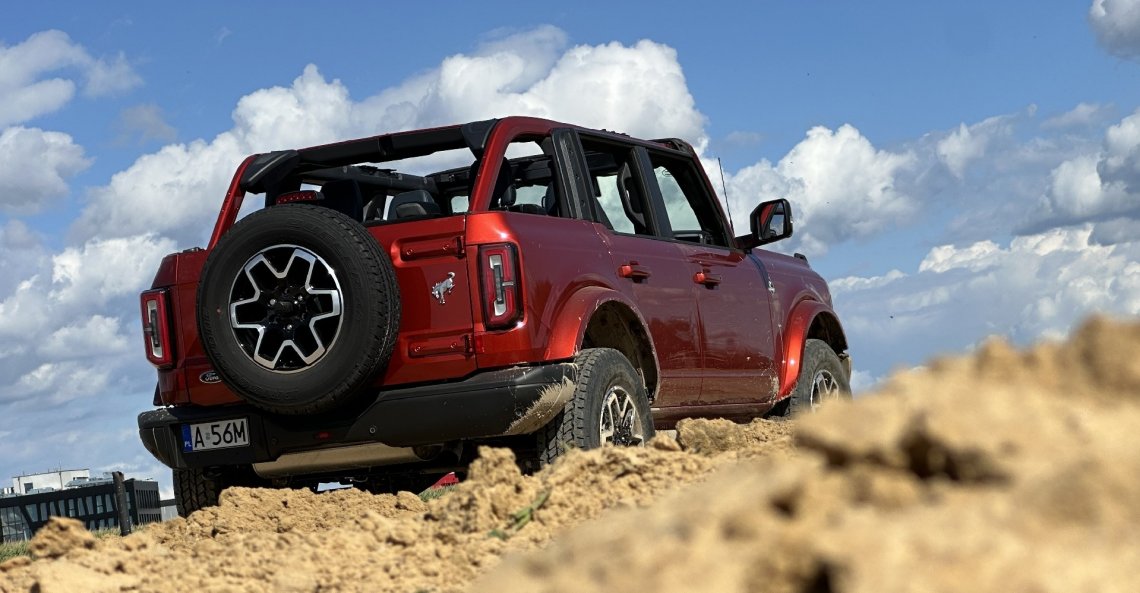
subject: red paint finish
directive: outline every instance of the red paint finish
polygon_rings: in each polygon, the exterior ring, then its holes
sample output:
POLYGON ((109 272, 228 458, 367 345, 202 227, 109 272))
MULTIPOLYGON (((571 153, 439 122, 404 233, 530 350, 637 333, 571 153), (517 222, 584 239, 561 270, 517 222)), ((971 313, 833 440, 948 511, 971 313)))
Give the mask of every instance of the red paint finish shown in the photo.
POLYGON ((164 404, 173 405, 193 403, 201 405, 213 405, 239 402, 238 397, 222 383, 202 383, 201 374, 213 370, 206 358, 197 331, 196 306, 198 281, 207 255, 205 250, 192 250, 166 256, 163 261, 153 283, 154 287, 170 287, 171 320, 174 330, 174 345, 175 363, 173 368, 159 370, 159 398, 164 404))
POLYGON ((799 377, 800 365, 807 336, 817 316, 824 314, 834 316, 830 294, 824 281, 803 261, 796 258, 757 249, 772 283, 772 313, 775 320, 783 320, 781 330, 776 333, 777 344, 782 344, 783 359, 780 370, 780 398, 790 394, 799 377))
MULTIPOLYGON (((614 278, 603 275, 610 267, 609 256, 592 223, 524 213, 485 212, 469 215, 468 238, 473 251, 477 245, 507 242, 519 245, 520 283, 522 294, 523 316, 512 328, 502 330, 486 329, 482 308, 476 309, 475 332, 483 346, 476 354, 479 368, 493 368, 551 360, 547 357, 548 345, 556 329, 555 321, 579 291, 591 287, 612 288, 614 278)), ((551 349, 550 353, 562 358, 573 357, 573 352, 551 349)), ((584 330, 586 319, 573 332, 584 330)))
POLYGON ((682 246, 675 242, 614 233, 597 224, 600 235, 605 240, 611 253, 611 267, 620 275, 624 266, 635 266, 641 273, 620 279, 618 286, 636 306, 648 325, 649 334, 659 358, 660 382, 654 405, 660 407, 697 405, 702 388, 702 342, 700 338, 700 321, 695 303, 702 288, 692 280, 698 270, 686 264, 682 246))
POLYGON ((258 155, 251 155, 244 160, 238 168, 232 179, 224 200, 221 212, 217 220, 208 245, 208 249, 213 249, 224 233, 234 224, 243 202, 245 193, 240 186, 241 179, 249 165, 258 155))
MULTIPOLYGON (((571 358, 576 355, 582 343, 588 323, 593 314, 603 305, 612 304, 629 311, 637 320, 640 327, 647 328, 648 324, 642 316, 635 303, 624 293, 606 286, 587 286, 579 288, 563 301, 555 318, 545 354, 544 360, 562 360, 571 358)), ((651 342, 649 346, 656 370, 660 368, 655 346, 651 342)))
MULTIPOLYGON (((821 315, 834 316, 826 284, 803 260, 756 249, 753 255, 740 250, 613 232, 597 222, 522 212, 489 210, 505 152, 511 141, 540 139, 555 129, 575 127, 535 118, 504 118, 494 125, 487 139, 477 177, 471 182, 468 213, 367 226, 393 264, 400 290, 401 322, 394 352, 385 372, 373 383, 377 388, 461 379, 483 370, 570 360, 580 351, 589 320, 601 306, 618 306, 628 310, 650 337, 649 351, 656 367, 655 425, 667 427, 684 416, 715 416, 745 419, 762 413, 791 392, 798 378, 803 347, 812 325, 821 315), (495 320, 488 300, 497 289, 484 257, 493 248, 514 256, 512 298, 519 311, 495 320)), ((191 250, 165 257, 152 285, 167 291, 174 366, 158 371, 159 399, 165 405, 219 405, 240 401, 223 383, 214 381, 197 332, 196 306, 198 283, 208 253, 235 222, 245 196, 239 182, 257 155, 242 162, 232 179, 206 250, 191 250)), ((414 131, 307 149, 309 155, 374 145, 378 159, 387 147, 408 141, 414 131)), ((684 144, 648 142, 592 130, 616 143, 684 150, 684 144)), ((713 199, 713 213, 727 226, 720 202, 713 199)), ((450 134, 459 128, 440 128, 450 134)))
POLYGON ((377 386, 406 384, 466 376, 474 371, 472 303, 475 295, 471 277, 472 250, 466 246, 466 216, 453 216, 368 227, 369 231, 382 245, 393 263, 400 289, 401 315, 399 336, 386 371, 377 382, 377 386), (451 292, 443 294, 443 303, 432 295, 433 286, 451 279, 451 292))
POLYGON ((780 382, 780 394, 785 395, 790 394, 798 380, 803 355, 808 332, 816 316, 830 309, 820 301, 803 300, 795 306, 789 318, 785 333, 783 348, 785 356, 780 382))
POLYGON ((757 267, 745 254, 739 251, 694 244, 681 244, 680 248, 691 268, 697 270, 698 287, 695 294, 701 323, 702 363, 703 381, 700 399, 701 406, 774 401, 777 395, 776 382, 778 370, 774 332, 767 288, 757 267))

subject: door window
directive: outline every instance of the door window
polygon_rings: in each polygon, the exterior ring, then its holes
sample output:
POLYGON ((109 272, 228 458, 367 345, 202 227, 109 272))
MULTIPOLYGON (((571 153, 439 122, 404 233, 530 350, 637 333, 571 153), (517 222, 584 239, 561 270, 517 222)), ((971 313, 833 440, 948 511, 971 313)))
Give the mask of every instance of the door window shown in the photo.
POLYGON ((671 226, 675 235, 687 236, 701 230, 701 225, 695 212, 680 185, 669 169, 661 165, 654 167, 654 174, 661 192, 671 226))
POLYGON ((672 231, 672 239, 696 243, 726 247, 730 244, 727 235, 714 206, 715 194, 710 193, 703 178, 688 159, 650 151, 650 159, 656 181, 659 188, 672 231))

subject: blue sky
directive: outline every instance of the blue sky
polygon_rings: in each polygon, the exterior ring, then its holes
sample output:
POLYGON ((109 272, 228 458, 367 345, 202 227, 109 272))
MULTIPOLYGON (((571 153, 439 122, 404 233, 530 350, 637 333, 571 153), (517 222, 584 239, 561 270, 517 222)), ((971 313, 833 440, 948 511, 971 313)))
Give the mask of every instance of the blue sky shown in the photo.
POLYGON ((1089 2, 924 2, 578 3, 563 11, 502 3, 350 4, 319 10, 303 2, 189 3, 175 11, 161 4, 23 3, 8 9, 0 35, 0 478, 60 466, 123 470, 168 479, 137 442, 133 417, 149 403, 154 377, 141 352, 136 301, 163 253, 203 242, 233 169, 243 154, 423 125, 433 125, 514 113, 530 113, 648 136, 680 135, 700 146, 707 165, 724 160, 730 204, 739 217, 761 198, 790 197, 797 214, 797 235, 781 249, 803 251, 830 282, 851 340, 859 387, 868 387, 896 368, 918 365, 935 353, 970 349, 992 334, 1021 343, 1062 336, 1093 310, 1120 315, 1140 314, 1140 200, 1140 1, 1096 0, 1089 2))

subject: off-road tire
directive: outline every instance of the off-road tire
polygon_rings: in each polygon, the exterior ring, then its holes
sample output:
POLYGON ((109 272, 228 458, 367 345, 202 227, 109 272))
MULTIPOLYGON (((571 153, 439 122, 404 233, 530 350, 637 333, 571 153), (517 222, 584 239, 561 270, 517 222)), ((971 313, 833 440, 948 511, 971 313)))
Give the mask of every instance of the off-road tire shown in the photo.
MULTIPOLYGON (((198 330, 206 354, 221 379, 247 403, 271 413, 295 415, 318 413, 339 407, 362 393, 387 366, 398 334, 400 307, 399 290, 392 263, 363 225, 332 209, 304 204, 274 206, 248 215, 225 234, 206 260, 199 285, 197 307, 198 330), (318 309, 319 317, 333 317, 335 333, 313 350, 313 359, 282 369, 265 365, 273 343, 265 351, 250 352, 261 347, 261 333, 253 333, 231 316, 231 303, 248 302, 238 296, 240 283, 246 283, 262 296, 277 290, 292 291, 306 316, 296 326, 298 335, 316 336, 315 319, 309 308, 318 309), (274 257, 292 252, 317 259, 279 259, 288 278, 265 276, 265 270, 279 271, 267 264, 255 264, 258 256, 274 257), (310 292, 310 279, 320 272, 332 289, 310 292), (319 291, 327 294, 318 298, 337 299, 339 313, 331 314, 332 304, 317 304, 319 291), (308 276, 299 283, 290 269, 298 261, 298 274, 302 278, 308 265, 308 276), (258 335, 256 347, 249 345, 249 335, 258 335), (254 281, 254 270, 270 280, 254 281)), ((282 345, 272 363, 281 359, 294 335, 278 331, 276 338, 282 345)), ((249 306, 266 307, 266 321, 277 313, 259 300, 249 306)), ((275 332, 284 326, 281 321, 276 326, 265 325, 275 332)))
POLYGON ((807 339, 802 359, 800 376, 787 404, 787 412, 789 416, 813 412, 822 404, 829 400, 851 398, 851 390, 847 373, 838 356, 827 342, 816 339, 807 339))
POLYGON ((217 506, 221 492, 227 487, 236 486, 258 487, 269 486, 268 482, 256 477, 250 468, 237 467, 198 469, 173 469, 173 485, 177 510, 180 517, 187 517, 192 513, 203 508, 217 506))
POLYGON ((537 452, 540 464, 545 465, 552 463, 569 449, 592 449, 603 445, 602 428, 602 407, 607 395, 613 389, 619 389, 629 397, 632 409, 641 420, 641 435, 637 438, 638 442, 621 444, 644 445, 654 434, 651 414, 645 387, 641 377, 626 357, 616 350, 608 348, 584 349, 575 359, 577 378, 573 395, 562 411, 543 428, 537 432, 537 452))

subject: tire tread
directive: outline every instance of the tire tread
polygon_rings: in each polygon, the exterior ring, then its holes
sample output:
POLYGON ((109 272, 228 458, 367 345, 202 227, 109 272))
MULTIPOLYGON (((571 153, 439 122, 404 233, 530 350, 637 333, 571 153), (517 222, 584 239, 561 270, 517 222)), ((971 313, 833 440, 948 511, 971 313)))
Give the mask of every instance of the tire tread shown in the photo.
MULTIPOLYGON (((203 269, 197 300, 198 332, 208 358, 227 384, 247 401, 271 413, 294 415, 321 413, 353 397, 386 367, 396 343, 400 319, 399 288, 391 260, 363 225, 333 209, 307 204, 289 204, 256 212, 238 222, 226 233, 208 256, 203 269), (368 304, 366 318, 375 320, 381 324, 351 347, 352 351, 376 354, 357 357, 347 369, 326 381, 328 387, 299 401, 290 401, 272 394, 264 396, 261 392, 271 393, 238 368, 244 362, 234 362, 219 354, 224 331, 212 326, 219 322, 210 313, 210 304, 205 302, 208 285, 218 281, 211 272, 231 261, 234 256, 228 246, 235 241, 240 241, 246 229, 267 226, 266 217, 273 217, 275 228, 287 237, 336 236, 339 242, 332 248, 342 250, 346 258, 359 264, 359 273, 365 276, 358 284, 379 289, 357 298, 368 304)), ((341 289, 343 293, 356 275, 356 270, 336 270, 344 276, 341 289)))
MULTIPOLYGON (((623 364, 627 366, 634 380, 638 381, 638 375, 629 362, 620 352, 607 348, 593 348, 582 350, 575 359, 577 370, 574 394, 561 412, 545 426, 536 433, 538 459, 541 465, 549 465, 571 448, 585 449, 590 447, 588 428, 588 393, 598 376, 606 371, 609 367, 623 364)), ((652 420, 648 413, 644 420, 650 424, 646 429, 646 440, 652 436, 652 420)), ((645 398, 643 385, 639 385, 639 397, 645 398)), ((647 413, 649 407, 645 400, 647 413)))

